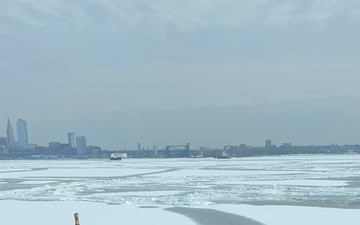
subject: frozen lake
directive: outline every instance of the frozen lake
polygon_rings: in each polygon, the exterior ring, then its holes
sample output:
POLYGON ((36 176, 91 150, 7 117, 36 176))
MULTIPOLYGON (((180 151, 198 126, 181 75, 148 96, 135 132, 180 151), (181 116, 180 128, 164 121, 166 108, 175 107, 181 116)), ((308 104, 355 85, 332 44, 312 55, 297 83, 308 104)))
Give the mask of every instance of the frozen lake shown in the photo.
MULTIPOLYGON (((342 217, 347 213, 360 212, 360 155, 330 155, 328 156, 295 156, 219 159, 208 158, 202 159, 125 159, 121 161, 99 160, 9 161, 0 161, 0 210, 18 209, 27 204, 35 204, 41 208, 58 207, 62 204, 73 205, 86 204, 90 208, 96 205, 101 206, 108 211, 114 207, 131 210, 142 209, 148 212, 171 207, 190 207, 194 209, 213 209, 257 219, 264 224, 272 224, 273 220, 257 216, 258 210, 274 211, 273 216, 286 210, 291 214, 292 209, 295 216, 299 209, 314 211, 321 210, 329 211, 336 210, 332 215, 342 217), (23 202, 21 207, 17 204, 23 202)), ((176 213, 162 210, 165 215, 174 215, 176 213)), ((275 224, 282 224, 278 219, 275 224)))

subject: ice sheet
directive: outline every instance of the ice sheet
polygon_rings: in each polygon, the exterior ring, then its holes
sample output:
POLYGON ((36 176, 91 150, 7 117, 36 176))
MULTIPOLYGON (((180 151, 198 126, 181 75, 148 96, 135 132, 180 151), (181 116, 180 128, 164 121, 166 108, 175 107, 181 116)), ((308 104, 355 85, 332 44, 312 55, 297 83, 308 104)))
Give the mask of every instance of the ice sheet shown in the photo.
POLYGON ((325 204, 337 207, 355 207, 359 205, 360 199, 360 155, 337 155, 335 156, 295 156, 273 157, 235 158, 228 160, 208 159, 128 159, 120 161, 100 160, 2 161, 0 168, 0 200, 39 201, 80 201, 99 202, 115 204, 184 205, 190 206, 207 205, 216 202, 248 202, 279 201, 291 204, 307 204, 312 205, 325 204))
POLYGON ((333 180, 277 180, 273 181, 270 180, 266 181, 225 181, 219 182, 216 184, 227 185, 275 185, 296 186, 321 186, 325 187, 332 186, 346 186, 349 184, 345 181, 333 180))

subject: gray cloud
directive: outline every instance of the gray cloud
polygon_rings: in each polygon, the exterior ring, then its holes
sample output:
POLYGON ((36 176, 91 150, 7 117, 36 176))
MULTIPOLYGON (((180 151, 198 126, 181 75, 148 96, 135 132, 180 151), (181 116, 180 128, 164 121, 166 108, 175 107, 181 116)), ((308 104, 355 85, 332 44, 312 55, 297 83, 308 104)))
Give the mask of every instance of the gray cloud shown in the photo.
MULTIPOLYGON (((42 144, 62 136, 69 130, 90 135, 89 142, 100 143, 107 148, 130 148, 133 142, 144 140, 149 144, 163 143, 160 137, 173 142, 193 142, 195 146, 210 143, 220 147, 228 142, 236 142, 235 136, 242 136, 251 143, 261 143, 268 134, 264 132, 253 138, 256 129, 270 131, 278 140, 291 138, 275 125, 282 120, 276 114, 281 114, 294 128, 301 123, 291 122, 303 120, 313 124, 312 130, 323 128, 343 109, 354 110, 350 105, 343 106, 337 101, 332 104, 330 113, 323 103, 333 99, 343 99, 357 106, 356 101, 348 100, 360 97, 358 72, 359 68, 360 34, 358 30, 360 1, 321 0, 281 1, 270 0, 252 1, 225 0, 141 1, 90 0, 86 1, 55 0, 47 1, 14 0, 0 2, 0 73, 2 84, 0 95, 5 96, 0 119, 0 127, 6 127, 6 117, 29 119, 28 127, 33 129, 32 139, 42 144), (266 111, 267 104, 274 108, 289 105, 284 112, 275 111, 267 117, 257 115, 257 110, 266 111), (313 102, 319 103, 320 110, 309 114, 296 114, 303 107, 313 109, 313 102), (243 133, 236 134, 236 127, 244 124, 253 131, 250 136, 243 133), (240 118, 246 107, 253 109, 240 121, 232 121, 230 117, 240 118), (111 137, 124 136, 122 143, 111 143, 111 137), (322 124, 317 122, 320 112, 329 118, 322 124), (273 122, 265 129, 260 122, 267 119, 273 122), (173 130, 167 135, 165 127, 182 127, 173 130), (228 115, 228 107, 239 108, 228 115), (294 102, 303 102, 301 107, 293 107, 294 102), (183 112, 190 122, 180 119, 183 112), (49 124, 53 124, 54 130, 46 131, 49 124), (207 124, 220 129, 210 129, 207 124), (146 132, 135 133, 143 128, 146 132), (199 123, 204 117, 209 119, 199 123), (206 117, 207 109, 211 115, 206 117), (250 127, 250 123, 258 124, 250 127), (114 125, 122 128, 114 129, 114 125)), ((352 134, 345 133, 336 139, 331 130, 326 130, 319 141, 351 141, 352 134)), ((310 135, 293 140, 297 143, 315 142, 310 135)), ((343 125, 337 124, 338 129, 345 129, 343 125)))
POLYGON ((69 17, 73 22, 80 24, 91 23, 99 19, 99 16, 104 17, 104 23, 109 29, 121 31, 128 26, 147 28, 147 31, 163 31, 172 26, 179 31, 184 32, 191 32, 200 29, 205 29, 211 27, 215 28, 220 27, 238 28, 255 25, 265 25, 276 26, 291 25, 295 23, 299 23, 314 22, 320 24, 325 24, 335 18, 348 18, 357 19, 360 6, 358 0, 350 0, 345 2, 340 0, 322 0, 278 1, 273 0, 247 1, 228 0, 224 1, 206 0, 198 0, 170 1, 158 0, 149 2, 140 0, 132 1, 96 0, 86 1, 73 1, 65 0, 43 1, 16 0, 11 3, 6 2, 1 4, 4 9, 1 14, 10 16, 33 25, 40 23, 37 18, 44 16, 51 20, 41 22, 41 23, 53 24, 51 18, 56 19, 62 18, 65 23, 69 17))

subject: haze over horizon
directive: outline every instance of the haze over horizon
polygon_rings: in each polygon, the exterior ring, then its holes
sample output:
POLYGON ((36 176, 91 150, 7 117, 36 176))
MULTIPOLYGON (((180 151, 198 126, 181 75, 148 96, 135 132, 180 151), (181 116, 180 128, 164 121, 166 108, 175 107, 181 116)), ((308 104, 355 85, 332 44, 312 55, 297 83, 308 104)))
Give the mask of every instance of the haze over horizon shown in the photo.
POLYGON ((29 142, 45 145, 52 141, 67 142, 67 131, 86 136, 88 144, 98 145, 106 149, 136 149, 138 141, 145 147, 191 143, 192 148, 203 146, 222 147, 228 144, 237 145, 241 143, 263 146, 266 139, 271 139, 277 146, 287 141, 297 145, 326 144, 360 144, 360 87, 360 54, 360 0, 299 0, 295 1, 275 0, 244 1, 232 0, 223 1, 203 0, 166 1, 162 0, 146 1, 141 0, 129 1, 101 0, 76 1, 64 0, 13 0, 0 2, 0 94, 3 98, 0 117, 0 136, 6 136, 6 118, 10 117, 13 126, 20 117, 28 122, 29 142))

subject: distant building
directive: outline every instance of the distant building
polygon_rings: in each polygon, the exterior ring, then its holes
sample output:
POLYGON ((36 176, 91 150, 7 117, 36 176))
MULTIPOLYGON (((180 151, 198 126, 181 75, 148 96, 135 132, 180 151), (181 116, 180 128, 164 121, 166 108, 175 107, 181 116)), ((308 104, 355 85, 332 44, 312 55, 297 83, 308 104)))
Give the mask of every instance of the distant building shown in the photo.
POLYGON ((30 149, 36 149, 34 148, 38 147, 38 145, 33 143, 29 143, 27 148, 30 149))
POLYGON ((0 149, 2 146, 5 150, 9 149, 7 148, 8 144, 8 141, 6 137, 0 137, 0 149))
POLYGON ((266 140, 265 145, 266 148, 268 148, 272 147, 272 143, 271 140, 266 140))
POLYGON ((70 133, 72 132, 68 133, 68 141, 70 148, 74 148, 78 147, 76 145, 75 133, 70 133))
POLYGON ((282 147, 291 147, 293 145, 290 143, 283 143, 282 147))
POLYGON ((60 154, 65 154, 69 153, 68 148, 69 150, 69 145, 66 143, 62 143, 55 141, 49 143, 49 146, 48 151, 49 149, 51 153, 60 154))
POLYGON ((52 150, 56 150, 61 148, 62 144, 58 142, 54 141, 55 142, 50 142, 49 144, 49 148, 52 150))
POLYGON ((154 145, 153 148, 153 157, 156 158, 158 157, 158 152, 157 145, 154 145))
POLYGON ((8 149, 10 149, 16 147, 15 137, 14 135, 14 131, 11 125, 10 120, 8 117, 7 130, 7 145, 8 149))
POLYGON ((87 150, 88 154, 91 154, 95 156, 100 156, 101 154, 101 147, 92 145, 91 145, 87 147, 87 150))
POLYGON ((76 138, 76 153, 79 155, 85 155, 89 152, 87 152, 87 147, 86 140, 84 136, 80 136, 76 138))
POLYGON ((200 146, 199 151, 200 154, 199 157, 210 157, 212 154, 212 148, 210 147, 200 146))
POLYGON ((18 143, 18 147, 25 149, 29 148, 28 147, 29 142, 28 139, 27 124, 25 120, 19 119, 17 122, 17 127, 18 143))

